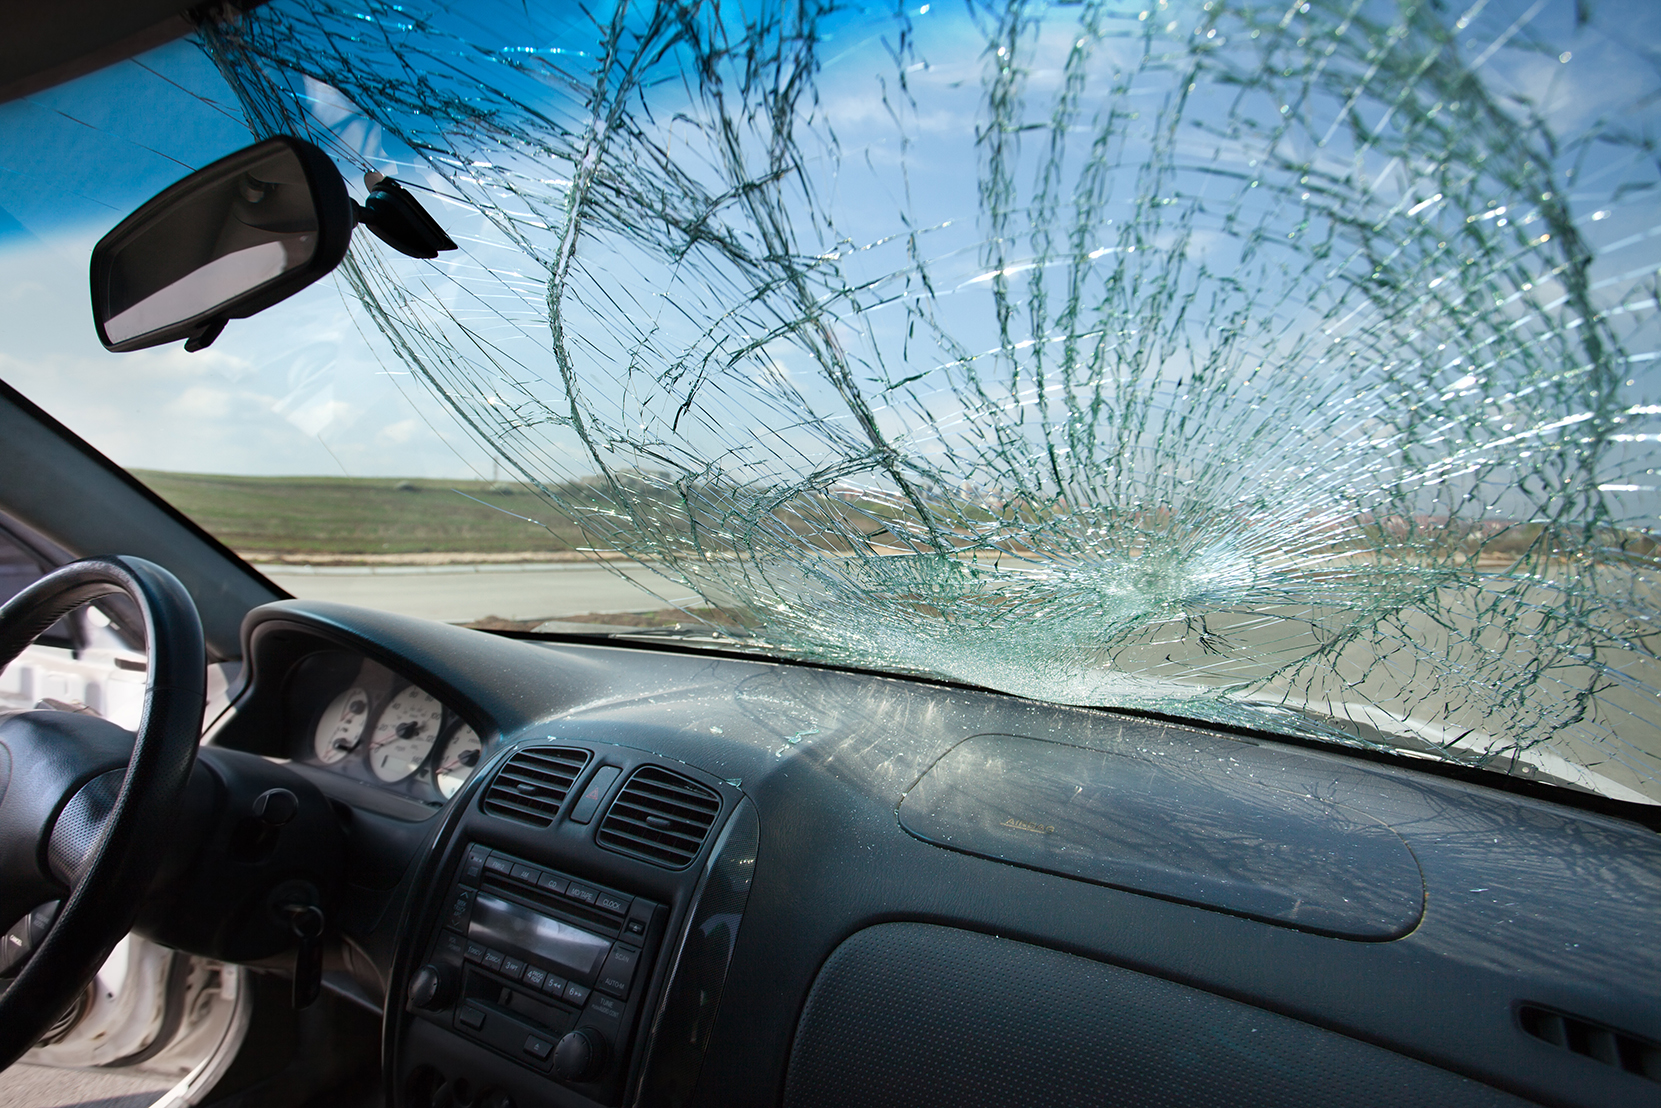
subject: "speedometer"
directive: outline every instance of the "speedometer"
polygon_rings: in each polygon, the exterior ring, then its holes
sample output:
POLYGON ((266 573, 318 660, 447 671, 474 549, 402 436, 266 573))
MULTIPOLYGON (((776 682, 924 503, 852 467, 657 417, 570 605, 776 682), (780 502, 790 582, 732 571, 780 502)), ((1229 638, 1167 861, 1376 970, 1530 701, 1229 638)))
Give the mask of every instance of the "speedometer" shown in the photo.
POLYGON ((424 690, 410 686, 394 697, 383 711, 371 737, 368 756, 371 769, 378 778, 388 782, 399 781, 414 773, 431 751, 441 726, 443 713, 442 705, 424 690))
POLYGON ((435 773, 435 780, 442 795, 447 798, 453 796, 469 778, 480 761, 482 754, 482 743, 476 733, 464 724, 452 733, 442 748, 435 773))
POLYGON ((352 687, 340 694, 326 709, 317 723, 314 734, 314 751, 321 762, 328 764, 339 762, 358 747, 363 735, 370 703, 369 695, 360 687, 352 687))

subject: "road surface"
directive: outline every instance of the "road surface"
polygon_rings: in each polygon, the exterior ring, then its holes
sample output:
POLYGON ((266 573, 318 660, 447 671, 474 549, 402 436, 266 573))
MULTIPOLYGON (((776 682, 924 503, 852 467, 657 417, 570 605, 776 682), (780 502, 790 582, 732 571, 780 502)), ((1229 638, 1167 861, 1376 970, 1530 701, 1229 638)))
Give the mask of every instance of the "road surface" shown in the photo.
POLYGON ((647 611, 696 600, 684 588, 636 565, 623 570, 625 576, 606 567, 585 563, 548 564, 472 564, 421 566, 324 566, 262 565, 257 567, 275 583, 298 598, 343 602, 448 622, 470 622, 490 615, 512 620, 531 620, 585 613, 647 611), (633 581, 649 585, 659 595, 653 596, 633 581))

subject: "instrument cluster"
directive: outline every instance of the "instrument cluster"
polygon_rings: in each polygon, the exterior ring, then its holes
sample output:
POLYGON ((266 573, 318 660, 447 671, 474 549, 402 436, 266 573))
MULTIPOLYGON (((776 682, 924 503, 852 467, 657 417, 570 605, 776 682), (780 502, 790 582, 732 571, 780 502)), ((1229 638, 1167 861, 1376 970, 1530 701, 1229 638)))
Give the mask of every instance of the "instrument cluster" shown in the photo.
POLYGON ((467 782, 485 754, 478 733, 454 710, 427 691, 376 662, 348 651, 322 651, 303 658, 290 674, 286 698, 293 758, 430 803, 449 799, 467 782))

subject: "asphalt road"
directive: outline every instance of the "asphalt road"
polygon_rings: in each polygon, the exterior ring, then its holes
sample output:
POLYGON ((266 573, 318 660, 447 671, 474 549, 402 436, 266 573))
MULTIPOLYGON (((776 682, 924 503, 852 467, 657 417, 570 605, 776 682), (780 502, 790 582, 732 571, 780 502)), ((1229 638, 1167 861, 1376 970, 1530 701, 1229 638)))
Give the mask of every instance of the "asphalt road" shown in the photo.
POLYGON ((467 622, 490 616, 522 621, 585 613, 645 611, 695 599, 678 586, 637 565, 619 573, 599 565, 579 564, 471 564, 434 566, 308 567, 268 565, 258 567, 274 582, 296 597, 356 604, 418 617, 451 622, 467 622), (659 592, 655 597, 633 582, 642 581, 659 592))

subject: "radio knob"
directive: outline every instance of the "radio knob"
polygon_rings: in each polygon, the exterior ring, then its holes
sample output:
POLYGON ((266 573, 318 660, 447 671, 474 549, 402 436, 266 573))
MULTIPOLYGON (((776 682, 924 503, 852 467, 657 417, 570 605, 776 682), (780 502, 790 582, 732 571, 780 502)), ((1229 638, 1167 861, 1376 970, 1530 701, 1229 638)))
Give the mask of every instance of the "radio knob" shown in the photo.
POLYGON ((442 965, 428 964, 421 967, 411 978, 408 990, 409 1002, 417 1008, 432 1011, 448 1007, 455 994, 455 974, 453 968, 442 965))
POLYGON ((564 1036, 556 1046, 554 1054, 554 1073, 564 1080, 575 1082, 585 1082, 593 1079, 599 1075, 606 1061, 606 1044, 599 1034, 589 1028, 578 1028, 564 1036))

